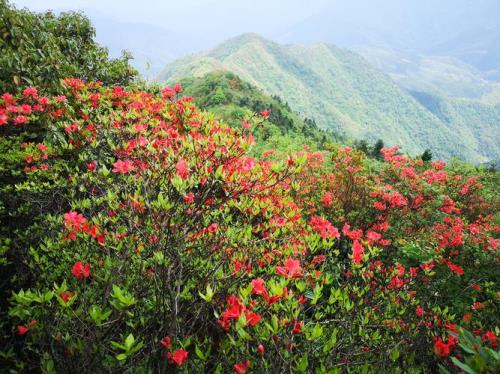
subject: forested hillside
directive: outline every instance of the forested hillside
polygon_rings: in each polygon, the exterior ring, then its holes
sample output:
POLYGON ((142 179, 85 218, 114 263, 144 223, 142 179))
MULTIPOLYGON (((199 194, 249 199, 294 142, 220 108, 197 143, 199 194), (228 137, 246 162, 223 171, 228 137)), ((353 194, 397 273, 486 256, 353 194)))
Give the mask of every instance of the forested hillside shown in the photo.
MULTIPOLYGON (((345 133, 351 137, 368 139, 372 141, 382 137, 388 144, 397 144, 403 146, 403 150, 412 154, 418 154, 429 147, 437 157, 445 158, 458 157, 474 162, 482 162, 498 156, 498 145, 492 148, 484 147, 480 140, 475 137, 471 128, 484 125, 462 121, 448 123, 444 122, 397 85, 386 75, 371 66, 356 54, 321 43, 308 46, 282 45, 266 40, 254 34, 246 34, 230 40, 205 53, 184 58, 171 64, 160 74, 159 79, 168 82, 178 80, 185 76, 201 76, 213 70, 227 70, 236 73, 243 79, 263 89, 266 93, 280 96, 290 104, 291 108, 308 117, 315 119, 319 127, 345 133)), ((497 124, 494 120, 492 127, 497 129, 497 124)))
POLYGON ((185 78, 180 81, 186 95, 193 96, 196 103, 201 109, 208 110, 218 118, 235 128, 241 127, 243 122, 247 121, 257 113, 268 112, 264 122, 256 128, 252 129, 256 139, 256 146, 251 151, 258 155, 263 151, 274 149, 284 152, 297 151, 302 149, 306 145, 313 149, 321 149, 329 144, 347 141, 341 135, 330 131, 320 129, 312 119, 302 118, 291 109, 289 105, 277 96, 273 97, 268 96, 254 86, 244 81, 233 73, 225 71, 211 72, 202 77, 185 78))

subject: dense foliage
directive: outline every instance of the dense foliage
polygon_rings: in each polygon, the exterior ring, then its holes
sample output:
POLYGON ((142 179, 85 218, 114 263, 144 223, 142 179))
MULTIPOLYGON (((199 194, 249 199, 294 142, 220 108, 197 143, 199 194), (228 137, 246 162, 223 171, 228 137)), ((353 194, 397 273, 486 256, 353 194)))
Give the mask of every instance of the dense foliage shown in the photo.
POLYGON ((449 105, 454 115, 450 122, 444 121, 400 87, 389 77, 371 65, 357 54, 325 44, 299 45, 281 45, 252 34, 246 34, 224 42, 210 51, 196 55, 191 55, 169 64, 159 76, 160 80, 173 83, 187 76, 203 76, 208 72, 221 69, 233 72, 246 81, 257 86, 269 94, 278 95, 288 102, 293 109, 310 118, 314 118, 320 128, 327 128, 357 139, 364 139, 374 143, 380 137, 390 145, 401 145, 407 153, 414 155, 420 154, 429 147, 437 158, 448 159, 455 157, 477 163, 499 158, 499 140, 497 136, 500 120, 499 112, 494 105, 487 105, 461 100, 450 101, 449 105), (487 139, 485 133, 492 135, 487 139))
POLYGON ((124 84, 129 82, 138 74, 129 64, 130 56, 124 55, 118 59, 109 59, 107 50, 94 41, 95 30, 88 18, 78 13, 62 13, 57 16, 53 12, 37 13, 14 8, 5 0, 0 0, 0 68, 2 75, 0 82, 0 92, 9 92, 28 85, 34 85, 57 92, 60 80, 69 76, 101 81, 105 83, 119 83, 124 84))
MULTIPOLYGON (((129 55, 118 59, 110 59, 106 49, 97 44, 93 39, 95 31, 89 20, 79 13, 62 13, 57 16, 50 12, 39 14, 17 9, 4 0, 0 0, 0 91, 21 94, 28 85, 37 85, 40 90, 40 95, 36 94, 37 105, 11 106, 7 95, 1 101, 8 106, 0 111, 0 246, 2 273, 0 280, 0 321, 3 329, 7 307, 7 300, 14 285, 11 281, 19 267, 22 255, 32 245, 36 245, 38 236, 34 232, 42 229, 36 225, 40 216, 51 210, 51 206, 43 203, 39 206, 33 205, 33 201, 27 201, 24 192, 14 186, 27 182, 27 177, 23 171, 25 165, 24 151, 19 145, 28 142, 42 142, 47 134, 47 124, 30 122, 30 126, 22 126, 31 116, 49 103, 49 98, 41 94, 56 94, 62 89, 61 80, 68 76, 101 81, 105 83, 119 83, 126 84, 132 82, 137 73, 129 64, 129 55), (17 126, 5 126, 7 118, 15 114, 17 126)), ((50 190, 39 195, 48 197, 43 201, 49 203, 51 194, 59 192, 50 190)), ((57 119, 63 113, 55 111, 52 115, 57 119)), ((50 201, 54 204, 58 203, 56 199, 50 201)), ((28 276, 25 282, 31 282, 28 276)))
POLYGON ((180 81, 186 95, 192 96, 199 108, 208 111, 232 127, 240 127, 242 121, 256 113, 260 113, 266 110, 269 111, 267 118, 258 128, 253 130, 257 145, 252 149, 252 153, 259 155, 270 148, 283 152, 298 151, 306 144, 313 149, 320 149, 329 145, 333 142, 341 142, 346 141, 343 137, 330 131, 321 130, 317 126, 315 121, 307 118, 303 119, 293 112, 288 104, 278 97, 269 97, 260 90, 241 79, 236 75, 230 72, 221 71, 209 73, 203 77, 198 77, 185 78, 180 81))
MULTIPOLYGON (((385 161, 378 171, 360 153, 346 147, 327 152, 299 152, 270 160, 271 150, 258 159, 247 155, 255 142, 251 131, 262 121, 255 117, 243 121, 240 129, 232 129, 197 110, 189 97, 180 98, 181 85, 163 89, 161 95, 67 78, 59 95, 46 97, 30 86, 17 95, 3 94, 0 100, 1 127, 26 130, 35 125, 44 130, 41 138, 19 144, 25 179, 15 186, 25 201, 23 208, 36 214, 27 234, 16 239, 26 243, 5 258, 17 258, 7 316, 3 318, 2 357, 4 367, 51 372, 106 371, 265 372, 382 371, 436 370, 439 364, 452 370, 455 361, 472 362, 460 349, 458 323, 477 335, 496 358, 499 308, 498 229, 492 214, 499 210, 476 176, 465 177, 438 162, 426 163, 397 154, 397 148, 382 149, 385 161)), ((493 367, 490 361, 480 368, 493 367)))
POLYGON ((355 150, 330 143, 332 134, 319 130, 311 119, 300 120, 281 99, 266 96, 232 74, 219 73, 185 81, 187 93, 181 86, 142 89, 130 84, 134 74, 126 59, 109 60, 106 51, 93 42, 91 24, 79 14, 41 15, 15 10, 0 0, 2 46, 0 87, 7 92, 0 93, 0 268, 3 274, 0 301, 0 368, 10 372, 237 372, 417 372, 440 371, 497 372, 499 364, 499 218, 498 173, 455 162, 448 166, 427 154, 414 160, 377 141, 373 146, 360 142, 355 150), (186 93, 196 96, 199 104, 215 113, 200 111, 186 93))

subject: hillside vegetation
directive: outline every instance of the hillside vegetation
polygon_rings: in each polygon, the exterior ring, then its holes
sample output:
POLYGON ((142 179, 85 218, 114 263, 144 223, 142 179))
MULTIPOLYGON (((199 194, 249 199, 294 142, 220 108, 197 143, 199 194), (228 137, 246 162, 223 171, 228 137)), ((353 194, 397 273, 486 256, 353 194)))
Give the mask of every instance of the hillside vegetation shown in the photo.
MULTIPOLYGON (((1 170, 0 291, 0 369, 12 373, 268 373, 409 373, 465 370, 470 373, 499 373, 500 258, 498 173, 470 165, 410 158, 395 147, 380 147, 377 162, 352 148, 335 145, 326 147, 323 138, 329 135, 293 114, 284 102, 264 95, 230 73, 213 73, 202 79, 187 79, 188 89, 179 84, 159 88, 133 80, 126 59, 116 66, 90 37, 78 49, 83 58, 72 62, 74 77, 62 77, 47 55, 38 56, 54 78, 33 86, 21 83, 39 80, 39 70, 23 70, 23 81, 14 80, 15 71, 0 77, 0 84, 9 91, 0 93, 1 170), (278 151, 254 152, 259 147, 288 142, 297 134, 319 150, 301 148, 297 142, 278 151), (217 113, 199 109, 185 91, 197 96, 201 105, 217 113), (110 79, 105 82, 89 79, 87 72, 110 79), (244 117, 233 114, 239 104, 244 117)), ((68 27, 76 40, 92 31, 85 16, 70 13, 57 17, 18 11, 0 0, 0 10, 12 18, 28 16, 39 23, 41 32, 57 46, 58 27, 68 27)), ((14 56, 28 59, 35 52, 23 47, 41 34, 30 34, 30 23, 23 32, 27 43, 16 44, 14 56)))
POLYGON ((486 79, 484 73, 465 63, 455 58, 447 56, 425 56, 412 54, 408 52, 396 51, 389 49, 377 47, 360 46, 354 49, 374 66, 387 73, 399 85, 407 90, 425 92, 445 97, 474 99, 495 104, 500 103, 492 101, 498 88, 498 83, 486 79))
POLYGON ((252 117, 266 110, 270 113, 256 129, 252 129, 256 140, 256 145, 251 149, 254 154, 259 155, 263 152, 272 149, 284 152, 300 151, 306 145, 313 149, 320 149, 332 143, 347 140, 338 134, 318 128, 314 120, 303 118, 291 110, 289 105, 276 96, 272 97, 268 96, 264 92, 241 79, 233 73, 225 71, 216 71, 201 77, 195 77, 185 78, 180 81, 184 90, 185 95, 192 96, 199 108, 210 111, 218 118, 235 128, 239 128, 252 117))
MULTIPOLYGON (((324 44, 316 44, 308 46, 282 45, 268 41, 254 34, 247 34, 232 39, 205 53, 184 58, 171 64, 160 74, 159 79, 168 82, 176 81, 186 76, 202 76, 213 70, 227 70, 236 73, 243 79, 263 89, 266 93, 280 96, 290 104, 291 108, 310 118, 314 118, 320 128, 328 128, 355 138, 363 138, 373 141, 381 137, 389 144, 398 144, 411 154, 418 154, 429 147, 437 157, 444 158, 458 157, 474 162, 484 161, 497 157, 500 147, 486 148, 470 129, 479 124, 462 121, 445 123, 424 107, 407 92, 400 88, 387 76, 371 66, 356 54, 324 44), (458 135, 466 133, 466 137, 458 135)), ((492 127, 497 128, 496 119, 492 127)))

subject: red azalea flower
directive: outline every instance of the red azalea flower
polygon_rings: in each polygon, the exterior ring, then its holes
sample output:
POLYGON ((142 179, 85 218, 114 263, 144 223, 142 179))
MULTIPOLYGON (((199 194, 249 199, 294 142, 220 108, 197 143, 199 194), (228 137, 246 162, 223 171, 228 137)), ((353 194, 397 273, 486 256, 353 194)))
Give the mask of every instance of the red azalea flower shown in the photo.
POLYGON ((169 347, 170 349, 171 344, 171 340, 169 336, 165 336, 161 342, 160 342, 164 347, 168 349, 169 347))
POLYGON ((425 313, 424 309, 420 306, 417 306, 416 309, 416 315, 419 317, 423 317, 424 313, 425 313))
POLYGON ((171 99, 175 96, 175 92, 172 88, 168 87, 165 87, 165 88, 161 90, 162 97, 165 99, 171 99))
POLYGON ((350 225, 346 223, 343 227, 342 229, 342 233, 346 236, 353 241, 361 240, 363 235, 363 231, 361 229, 355 230, 351 230, 350 225))
POLYGON ((19 335, 23 335, 27 333, 29 330, 29 328, 25 326, 18 326, 17 329, 19 335))
POLYGON ((81 232, 84 228, 86 224, 86 218, 82 214, 72 211, 71 211, 64 214, 64 224, 66 228, 70 231, 68 238, 72 240, 76 240, 76 233, 81 232))
POLYGON ((114 164, 113 172, 116 173, 122 174, 126 174, 130 172, 135 170, 135 167, 133 161, 129 160, 124 160, 126 161, 121 160, 117 160, 114 164))
POLYGON ((195 197, 194 193, 189 193, 184 196, 183 197, 184 202, 188 204, 192 203, 194 201, 195 197))
POLYGON ((394 289, 400 288, 404 286, 404 281, 400 278, 397 276, 395 276, 391 279, 390 284, 390 288, 396 288, 394 289))
POLYGON ((245 374, 247 370, 250 366, 250 362, 248 359, 245 363, 241 362, 238 363, 233 366, 234 369, 237 374, 245 374))
POLYGON ((264 109, 264 110, 260 112, 260 115, 264 118, 266 119, 269 118, 271 111, 268 109, 264 109))
POLYGON ((259 323, 262 319, 262 318, 259 314, 251 312, 250 312, 246 314, 246 320, 248 324, 252 327, 253 327, 259 323))
POLYGON ((182 84, 176 83, 172 88, 175 93, 181 93, 183 89, 181 85, 182 84))
POLYGON ((293 334, 297 334, 301 333, 302 329, 302 321, 299 321, 295 320, 293 326, 293 334))
POLYGON ((363 247, 358 240, 356 240, 353 242, 352 253, 352 260, 355 264, 359 264, 361 263, 363 259, 364 249, 363 247))
POLYGON ((38 93, 36 88, 34 87, 26 87, 23 92, 23 96, 26 98, 30 98, 37 99, 38 97, 38 93))
POLYGON ((435 351, 441 358, 445 358, 449 356, 450 352, 450 348, 449 345, 444 342, 443 341, 440 337, 435 337, 434 340, 434 347, 435 351))
POLYGON ((484 342, 488 341, 490 345, 493 349, 496 349, 497 347, 497 339, 496 334, 492 331, 488 331, 484 333, 482 337, 482 341, 484 342))
POLYGON ((27 117, 23 115, 19 115, 14 119, 14 123, 15 125, 19 125, 26 124, 28 122, 28 118, 27 117))
POLYGON ((183 180, 187 179, 189 175, 189 171, 187 162, 184 160, 182 159, 178 161, 176 165, 176 171, 177 175, 183 179, 183 180))
POLYGON ((60 292, 59 297, 66 303, 71 299, 72 295, 70 292, 66 291, 65 291, 61 293, 60 292))
POLYGON ((244 162, 242 168, 243 171, 246 172, 251 171, 255 166, 255 160, 251 157, 247 157, 244 162))
POLYGON ((213 233, 217 231, 219 227, 220 226, 216 223, 214 223, 210 224, 207 228, 207 232, 209 233, 213 233))
POLYGON ((188 353, 186 350, 182 349, 178 349, 174 351, 172 357, 173 362, 178 366, 180 366, 184 365, 187 361, 188 357, 188 353))
POLYGON ((451 261, 447 261, 446 263, 450 270, 454 272, 456 274, 460 276, 464 274, 464 272, 463 268, 450 262, 451 261))
POLYGON ((268 295, 265 285, 265 283, 263 279, 259 278, 252 280, 251 285, 252 283, 252 293, 256 295, 260 295, 265 297, 265 299, 268 295))
POLYGON ((257 347, 258 352, 262 355, 265 353, 265 347, 261 344, 260 343, 257 347))
POLYGON ((332 205, 333 203, 333 194, 330 192, 326 192, 323 196, 321 201, 323 206, 326 207, 328 207, 332 205))
POLYGON ((381 239, 382 237, 383 236, 379 233, 370 230, 366 233, 366 237, 370 242, 375 243, 381 239))
POLYGON ((314 216, 310 219, 309 224, 315 232, 319 233, 323 239, 335 238, 339 238, 340 234, 337 228, 332 225, 329 221, 319 216, 314 216))
POLYGON ((283 276, 290 278, 296 278, 301 277, 301 271, 300 260, 295 260, 291 258, 287 258, 284 263, 285 267, 276 267, 276 273, 283 276))
POLYGON ((86 166, 88 171, 94 171, 96 169, 97 163, 96 161, 93 161, 86 164, 86 166))
POLYGON ((0 126, 5 125, 8 123, 8 119, 7 115, 0 113, 0 126))
POLYGON ((476 311, 480 311, 481 310, 485 308, 483 307, 485 307, 483 303, 479 302, 474 302, 472 306, 472 309, 476 311))
POLYGON ((84 266, 80 260, 73 265, 72 270, 72 274, 78 279, 85 279, 89 277, 90 275, 90 264, 85 264, 84 266))
POLYGON ((31 320, 29 324, 27 325, 22 325, 17 327, 17 330, 19 335, 23 335, 27 333, 30 329, 36 325, 36 320, 31 320))

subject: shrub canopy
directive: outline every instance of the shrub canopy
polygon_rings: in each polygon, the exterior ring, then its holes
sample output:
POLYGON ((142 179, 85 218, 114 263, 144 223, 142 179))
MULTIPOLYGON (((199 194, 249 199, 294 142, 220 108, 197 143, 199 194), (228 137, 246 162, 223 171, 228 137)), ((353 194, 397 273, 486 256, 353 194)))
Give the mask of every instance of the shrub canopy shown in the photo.
POLYGON ((345 147, 327 152, 300 152, 271 160, 269 151, 257 159, 246 155, 252 144, 256 117, 240 129, 231 129, 195 107, 189 97, 179 97, 182 87, 165 88, 161 94, 66 79, 61 94, 44 98, 33 87, 16 96, 4 94, 0 100, 2 126, 26 129, 34 125, 43 129, 44 139, 19 143, 25 179, 14 188, 23 196, 24 208, 36 217, 21 240, 27 241, 18 251, 12 298, 4 325, 9 363, 29 369, 53 367, 61 371, 157 370, 264 372, 354 369, 376 370, 401 368, 404 372, 419 367, 435 370, 439 362, 459 353, 457 323, 477 332, 488 347, 496 347, 495 329, 498 322, 498 271, 498 229, 488 212, 496 209, 484 197, 478 177, 465 177, 445 168, 442 162, 426 163, 397 154, 397 148, 381 149, 385 160, 376 172, 360 152, 345 147))

